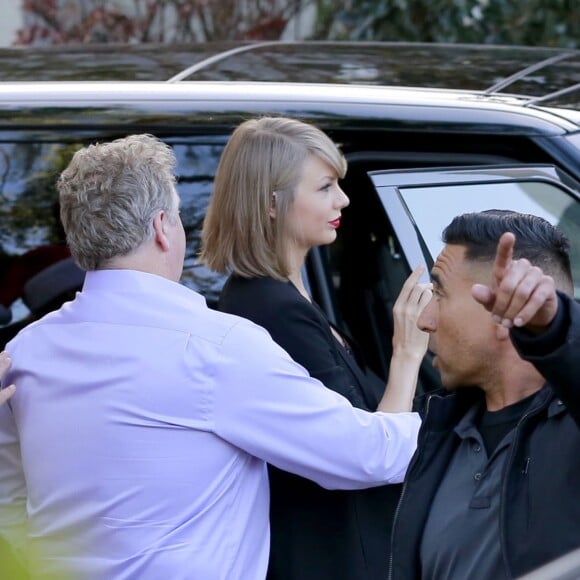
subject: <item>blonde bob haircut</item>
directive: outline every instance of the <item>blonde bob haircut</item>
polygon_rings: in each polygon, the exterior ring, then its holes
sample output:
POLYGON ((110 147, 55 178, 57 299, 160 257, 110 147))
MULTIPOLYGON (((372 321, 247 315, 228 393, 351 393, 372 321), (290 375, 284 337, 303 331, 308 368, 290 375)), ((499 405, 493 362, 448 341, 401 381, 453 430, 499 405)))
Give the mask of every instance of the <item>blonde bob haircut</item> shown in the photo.
POLYGON ((264 117, 246 121, 236 128, 223 151, 215 178, 213 192, 203 226, 200 260, 211 269, 224 274, 231 272, 243 277, 269 277, 282 280, 287 278, 289 273, 284 244, 288 215, 294 199, 294 193, 302 176, 302 168, 306 159, 313 155, 325 162, 334 170, 339 178, 343 178, 347 168, 346 160, 338 148, 326 134, 314 126, 294 119, 279 117, 264 117), (275 203, 276 219, 271 218, 270 211, 275 203))

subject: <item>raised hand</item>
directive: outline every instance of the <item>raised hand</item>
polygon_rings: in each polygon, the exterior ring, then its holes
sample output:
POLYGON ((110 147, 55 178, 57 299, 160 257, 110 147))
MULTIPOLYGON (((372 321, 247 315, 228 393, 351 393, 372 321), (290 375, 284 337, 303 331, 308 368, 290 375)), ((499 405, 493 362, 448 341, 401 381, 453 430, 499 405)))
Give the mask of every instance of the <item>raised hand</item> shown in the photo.
POLYGON ((533 265, 526 259, 513 260, 513 251, 516 239, 514 233, 506 232, 501 237, 498 244, 493 270, 492 283, 491 287, 479 284, 475 284, 472 289, 473 298, 484 306, 492 315, 495 321, 507 327, 525 327, 532 331, 540 331, 551 323, 557 312, 558 302, 554 280, 549 276, 545 275, 541 269, 533 265))
POLYGON ((400 350, 407 354, 423 357, 427 349, 429 334, 419 329, 417 323, 419 316, 432 297, 432 284, 419 284, 419 280, 424 271, 423 267, 419 265, 406 280, 396 301, 393 310, 394 323, 393 344, 394 353, 400 350))
POLYGON ((393 313, 394 317, 393 354, 390 362, 388 382, 383 397, 379 403, 378 410, 388 412, 406 412, 411 411, 414 396, 416 389, 420 365, 427 349, 429 334, 419 329, 417 325, 417 320, 423 309, 429 302, 432 296, 432 284, 419 284, 419 280, 425 268, 420 266, 414 270, 405 282, 394 306, 393 313))
MULTIPOLYGON (((4 350, 0 354, 0 380, 2 379, 9 368, 11 363, 10 359, 8 355, 4 350)), ((14 385, 11 385, 0 390, 0 404, 2 404, 10 398, 14 393, 16 389, 14 385)))

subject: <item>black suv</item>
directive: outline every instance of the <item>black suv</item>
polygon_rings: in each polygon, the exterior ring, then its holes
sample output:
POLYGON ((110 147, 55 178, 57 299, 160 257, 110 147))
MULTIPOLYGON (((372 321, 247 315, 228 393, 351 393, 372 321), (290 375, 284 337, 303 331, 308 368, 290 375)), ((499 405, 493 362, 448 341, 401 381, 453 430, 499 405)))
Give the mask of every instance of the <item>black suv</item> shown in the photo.
MULTIPOLYGON (((343 187, 351 199, 336 244, 312 250, 306 270, 311 291, 330 319, 360 343, 372 368, 384 377, 390 356, 393 302, 411 267, 423 262, 429 268, 441 247, 440 231, 458 213, 493 208, 506 208, 537 214, 560 226, 574 242, 572 255, 580 297, 580 52, 557 49, 385 43, 267 43, 182 47, 152 46, 0 51, 0 310, 0 347, 27 323, 66 300, 82 284, 83 274, 71 264, 59 225, 55 180, 76 149, 91 142, 109 140, 132 133, 152 132, 173 146, 178 159, 178 184, 189 245, 182 282, 204 294, 211 306, 216 300, 224 279, 197 264, 201 226, 220 154, 234 126, 247 118, 266 114, 291 116, 315 123, 341 145, 350 165, 343 187)), ((422 380, 434 381, 426 367, 422 380)))

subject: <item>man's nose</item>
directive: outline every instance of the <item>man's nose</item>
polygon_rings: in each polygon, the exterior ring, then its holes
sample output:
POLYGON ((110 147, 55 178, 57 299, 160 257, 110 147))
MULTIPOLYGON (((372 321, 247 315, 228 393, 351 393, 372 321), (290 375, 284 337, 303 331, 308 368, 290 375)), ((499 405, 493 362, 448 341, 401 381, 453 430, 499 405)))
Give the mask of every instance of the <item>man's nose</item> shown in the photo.
POLYGON ((417 320, 417 325, 420 330, 431 333, 436 331, 436 320, 434 304, 435 304, 435 298, 432 296, 430 301, 425 307, 419 316, 417 320))

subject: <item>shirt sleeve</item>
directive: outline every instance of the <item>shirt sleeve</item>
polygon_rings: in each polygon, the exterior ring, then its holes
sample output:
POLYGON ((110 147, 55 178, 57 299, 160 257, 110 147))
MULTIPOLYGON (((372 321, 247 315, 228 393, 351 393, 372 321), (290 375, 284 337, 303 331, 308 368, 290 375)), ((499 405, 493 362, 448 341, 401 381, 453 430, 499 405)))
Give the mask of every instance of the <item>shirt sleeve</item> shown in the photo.
POLYGON ((420 420, 416 413, 371 413, 354 407, 342 396, 326 388, 317 380, 313 378, 259 327, 250 323, 240 322, 231 329, 223 344, 222 358, 213 370, 214 392, 212 420, 215 433, 232 444, 279 468, 312 480, 327 489, 356 489, 401 482, 415 449, 420 420))
POLYGON ((284 316, 262 316, 258 324, 267 330, 277 344, 281 346, 290 356, 294 360, 307 369, 310 375, 318 379, 326 386, 346 397, 355 406, 361 408, 367 408, 365 401, 353 384, 352 377, 337 360, 335 353, 337 346, 332 345, 333 337, 329 325, 317 312, 316 307, 303 300, 292 299, 282 302, 284 316))
POLYGON ((20 451, 16 426, 12 416, 11 403, 0 404, 0 464, 2 468, 0 472, 0 535, 4 538, 16 549, 24 549, 25 545, 26 505, 26 486, 20 458, 20 451))
POLYGON ((557 395, 567 407, 575 421, 580 427, 580 385, 578 378, 580 371, 580 305, 571 298, 558 292, 558 313, 544 334, 534 335, 523 329, 512 329, 511 336, 513 342, 521 357, 534 365, 549 383, 557 395))

